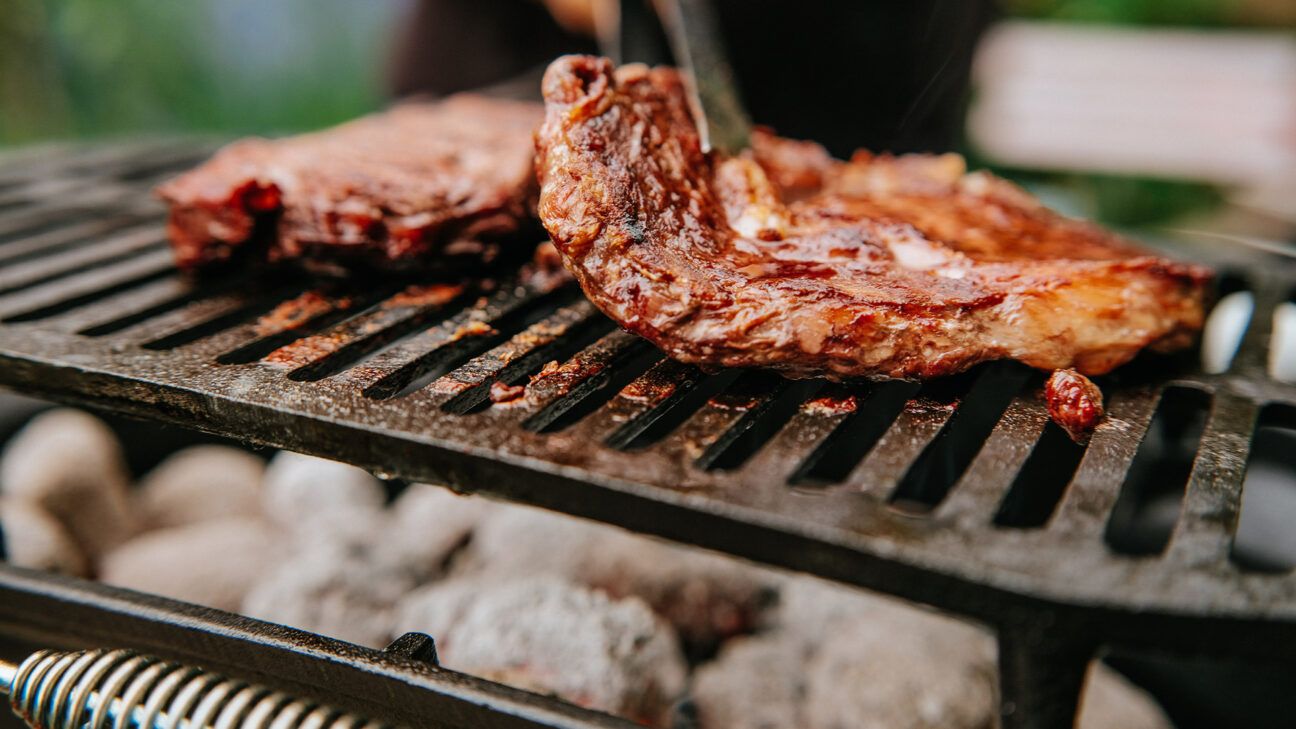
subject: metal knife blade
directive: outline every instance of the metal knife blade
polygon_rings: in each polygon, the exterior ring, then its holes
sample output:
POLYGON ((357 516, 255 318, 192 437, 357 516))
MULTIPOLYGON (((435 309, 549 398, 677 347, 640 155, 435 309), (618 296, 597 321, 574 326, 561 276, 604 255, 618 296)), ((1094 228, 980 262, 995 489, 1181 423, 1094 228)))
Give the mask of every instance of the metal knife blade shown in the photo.
POLYGON ((740 98, 719 30, 717 19, 709 0, 659 0, 657 4, 668 39, 677 62, 684 72, 692 112, 697 123, 704 152, 713 149, 734 155, 749 146, 752 125, 740 98))

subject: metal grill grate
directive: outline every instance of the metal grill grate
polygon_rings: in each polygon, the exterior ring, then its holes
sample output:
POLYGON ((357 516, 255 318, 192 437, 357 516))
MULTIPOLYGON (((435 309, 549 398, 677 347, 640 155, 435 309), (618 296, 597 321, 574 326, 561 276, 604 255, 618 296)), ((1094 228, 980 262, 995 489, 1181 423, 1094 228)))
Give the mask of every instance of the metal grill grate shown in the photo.
POLYGON ((573 289, 506 283, 489 291, 406 289, 351 291, 280 277, 189 281, 172 269, 150 183, 206 151, 193 145, 157 144, 31 154, 0 168, 0 380, 23 392, 129 413, 355 463, 385 476, 437 482, 552 508, 917 600, 988 623, 1000 631, 1007 726, 1068 726, 1079 680, 1074 668, 1102 644, 1278 657, 1296 649, 1296 577, 1244 571, 1230 561, 1248 452, 1260 409, 1271 403, 1296 404, 1296 388, 1269 378, 1266 360, 1272 313, 1288 296, 1293 269, 1275 261, 1216 257, 1210 262, 1236 270, 1256 300, 1251 322, 1229 371, 1216 376, 1198 371, 1187 356, 1134 365, 1104 382, 1110 414, 1083 452, 1052 435, 1035 373, 1000 363, 928 385, 793 383, 763 373, 707 372, 671 361, 609 323, 573 289), (1110 532, 1123 487, 1160 402, 1179 390, 1193 391, 1203 422, 1177 520, 1161 550, 1124 554, 1110 532), (551 360, 561 365, 509 404, 491 402, 493 383, 524 384, 551 360), (1035 490, 1018 473, 1053 482, 1035 490))

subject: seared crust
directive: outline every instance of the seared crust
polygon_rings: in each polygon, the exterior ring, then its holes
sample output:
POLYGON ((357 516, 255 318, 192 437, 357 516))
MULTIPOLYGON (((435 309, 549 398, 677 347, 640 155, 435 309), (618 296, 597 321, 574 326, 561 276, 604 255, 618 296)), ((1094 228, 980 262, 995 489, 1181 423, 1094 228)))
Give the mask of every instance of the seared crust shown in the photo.
POLYGON ((751 150, 733 159, 703 154, 676 71, 632 65, 615 70, 606 59, 571 56, 554 61, 544 79, 546 119, 537 137, 541 219, 588 297, 621 326, 652 341, 676 359, 705 365, 769 367, 791 376, 927 378, 956 372, 986 360, 1016 359, 1042 369, 1074 368, 1085 374, 1101 374, 1127 361, 1143 348, 1173 349, 1187 344, 1202 324, 1202 297, 1210 271, 1147 254, 1109 232, 1050 212, 1018 187, 985 173, 968 174, 957 155, 887 157, 859 153, 850 162, 833 161, 819 146, 758 133, 751 150))
POLYGON ((169 230, 179 266, 190 269, 240 256, 278 260, 302 258, 339 263, 361 262, 385 268, 416 267, 439 263, 444 255, 479 259, 491 256, 493 242, 529 220, 535 193, 532 134, 542 115, 537 105, 462 94, 438 103, 410 103, 321 132, 275 140, 247 139, 228 145, 207 162, 159 187, 157 192, 171 207, 169 230))
POLYGON ((1054 371, 1045 384, 1045 398, 1051 419, 1066 431, 1073 441, 1085 443, 1105 415, 1102 391, 1089 379, 1073 370, 1067 369, 1054 371))

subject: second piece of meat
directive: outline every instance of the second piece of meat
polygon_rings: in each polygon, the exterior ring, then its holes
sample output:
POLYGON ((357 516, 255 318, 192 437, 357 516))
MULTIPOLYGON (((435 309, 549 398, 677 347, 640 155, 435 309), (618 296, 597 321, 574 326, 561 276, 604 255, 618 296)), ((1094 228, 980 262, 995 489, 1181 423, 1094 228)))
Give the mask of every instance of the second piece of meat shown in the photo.
POLYGON ((192 269, 236 258, 279 260, 303 259, 318 266, 359 265, 382 268, 441 268, 492 259, 500 239, 525 228, 532 218, 535 193, 532 134, 541 117, 539 105, 462 94, 437 103, 409 103, 325 131, 281 139, 247 139, 229 145, 204 164, 158 187, 158 193, 170 206, 169 232, 179 266, 192 269))

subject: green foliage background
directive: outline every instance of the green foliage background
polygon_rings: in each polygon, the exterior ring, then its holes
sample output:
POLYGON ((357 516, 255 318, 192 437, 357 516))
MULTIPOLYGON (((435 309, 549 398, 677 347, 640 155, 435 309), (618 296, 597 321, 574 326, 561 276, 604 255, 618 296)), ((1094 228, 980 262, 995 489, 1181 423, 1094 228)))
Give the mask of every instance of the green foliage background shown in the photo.
POLYGON ((391 0, 356 2, 349 0, 5 0, 0 16, 0 145, 46 138, 171 131, 277 131, 318 127, 366 112, 382 103, 382 75, 395 16, 405 4, 391 0))

